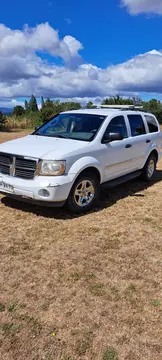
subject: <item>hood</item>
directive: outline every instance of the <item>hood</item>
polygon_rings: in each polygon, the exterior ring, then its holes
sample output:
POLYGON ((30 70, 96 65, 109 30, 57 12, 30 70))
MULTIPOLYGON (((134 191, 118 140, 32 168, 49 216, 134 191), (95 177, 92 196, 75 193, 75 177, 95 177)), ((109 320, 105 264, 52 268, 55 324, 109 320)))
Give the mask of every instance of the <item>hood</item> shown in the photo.
POLYGON ((20 155, 35 158, 39 158, 48 160, 52 159, 57 160, 64 160, 67 156, 76 151, 88 145, 88 143, 81 141, 68 139, 64 139, 48 137, 33 135, 29 135, 22 138, 13 140, 0 144, 0 152, 2 152, 16 155, 20 155))

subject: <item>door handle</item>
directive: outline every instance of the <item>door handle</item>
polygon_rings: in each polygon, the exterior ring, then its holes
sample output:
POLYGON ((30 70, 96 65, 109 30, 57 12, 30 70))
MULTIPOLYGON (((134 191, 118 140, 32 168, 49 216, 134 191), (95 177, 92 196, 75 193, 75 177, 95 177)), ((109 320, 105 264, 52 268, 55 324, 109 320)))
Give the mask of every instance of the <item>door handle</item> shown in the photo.
POLYGON ((146 143, 150 143, 151 141, 152 140, 148 139, 147 138, 146 143))
POLYGON ((133 146, 131 144, 127 144, 126 146, 125 144, 125 148, 129 148, 133 146))

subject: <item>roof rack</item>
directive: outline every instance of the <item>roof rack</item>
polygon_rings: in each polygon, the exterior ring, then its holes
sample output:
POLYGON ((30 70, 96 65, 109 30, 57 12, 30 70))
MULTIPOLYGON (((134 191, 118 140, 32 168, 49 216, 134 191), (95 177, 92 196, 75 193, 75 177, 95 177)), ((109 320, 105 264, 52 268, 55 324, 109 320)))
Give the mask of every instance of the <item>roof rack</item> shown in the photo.
POLYGON ((102 108, 113 109, 126 110, 126 109, 130 110, 128 109, 133 110, 142 110, 143 108, 143 106, 129 105, 99 105, 98 108, 102 108))

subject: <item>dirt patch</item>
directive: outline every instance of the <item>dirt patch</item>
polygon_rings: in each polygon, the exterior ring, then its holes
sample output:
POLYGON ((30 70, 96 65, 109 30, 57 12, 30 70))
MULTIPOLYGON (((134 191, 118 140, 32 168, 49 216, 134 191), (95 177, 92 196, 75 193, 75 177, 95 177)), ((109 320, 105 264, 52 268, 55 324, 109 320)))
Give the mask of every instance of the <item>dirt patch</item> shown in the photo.
POLYGON ((9 140, 13 140, 13 139, 22 137, 32 132, 32 130, 29 131, 28 128, 27 130, 19 131, 12 131, 4 132, 0 132, 0 143, 2 143, 9 140))
MULTIPOLYGON (((162 253, 162 223, 161 219, 162 197, 162 161, 159 165, 155 182, 149 185, 138 180, 126 184, 110 191, 102 191, 98 205, 94 211, 84 216, 72 216, 63 209, 46 209, 16 202, 1 196, 0 211, 0 329, 1 360, 144 360, 162 360, 162 273, 161 269, 162 253)), ((24 133, 1 133, 0 142, 16 137, 23 136, 24 133)))

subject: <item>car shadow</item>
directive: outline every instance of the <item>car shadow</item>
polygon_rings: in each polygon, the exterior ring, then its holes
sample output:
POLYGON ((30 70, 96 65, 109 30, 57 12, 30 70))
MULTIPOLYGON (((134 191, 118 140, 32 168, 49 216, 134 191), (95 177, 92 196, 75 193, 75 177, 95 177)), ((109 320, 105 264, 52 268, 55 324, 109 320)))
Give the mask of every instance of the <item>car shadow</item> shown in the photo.
MULTIPOLYGON (((100 211, 104 209, 112 206, 120 200, 130 196, 142 198, 146 196, 145 194, 139 193, 152 186, 156 183, 162 181, 162 170, 157 170, 156 175, 154 181, 148 183, 138 178, 120 185, 114 188, 101 190, 100 197, 97 204, 91 213, 100 211)), ((24 212, 31 213, 35 214, 35 215, 44 217, 49 218, 54 218, 56 219, 65 220, 74 218, 78 218, 85 215, 85 213, 79 214, 73 214, 68 211, 65 207, 61 208, 45 207, 35 205, 21 202, 6 196, 1 199, 1 201, 4 205, 13 209, 20 210, 24 212)))

